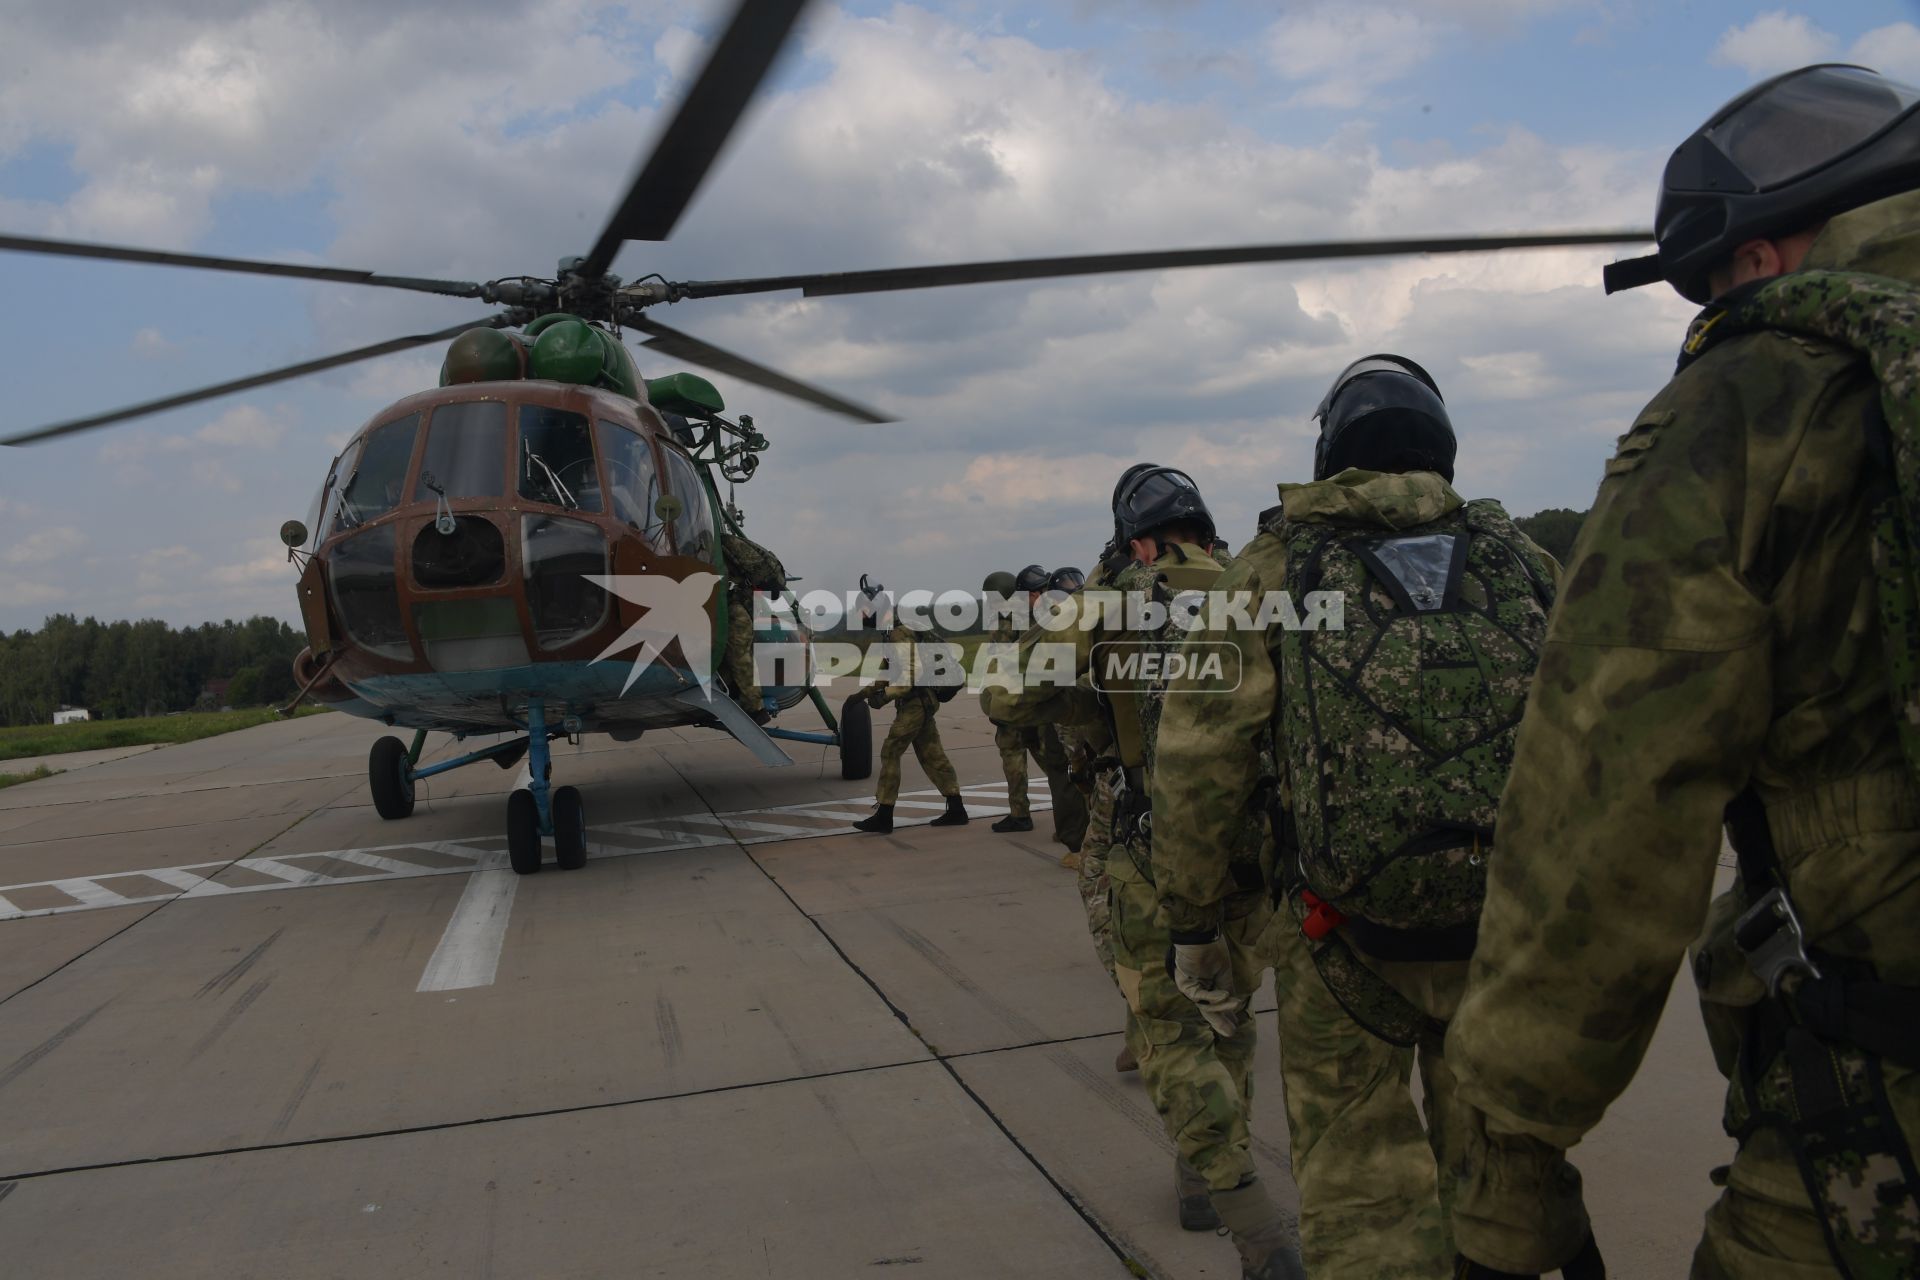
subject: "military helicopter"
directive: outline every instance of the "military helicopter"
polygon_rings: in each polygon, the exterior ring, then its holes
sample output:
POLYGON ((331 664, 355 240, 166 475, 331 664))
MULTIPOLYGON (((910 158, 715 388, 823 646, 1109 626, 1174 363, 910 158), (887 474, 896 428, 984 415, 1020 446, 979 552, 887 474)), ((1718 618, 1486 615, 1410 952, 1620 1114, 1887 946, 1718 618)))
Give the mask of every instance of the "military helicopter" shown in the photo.
POLYGON ((680 301, 795 290, 812 297, 1185 267, 1648 242, 1646 230, 1416 238, 1165 250, 708 281, 624 280, 608 271, 626 241, 664 241, 687 208, 791 32, 807 0, 743 0, 588 254, 562 260, 553 276, 454 281, 0 234, 0 250, 248 273, 472 298, 505 308, 491 316, 0 438, 4 446, 47 441, 448 339, 440 384, 377 412, 333 461, 306 520, 283 525, 309 644, 295 665, 302 695, 414 734, 379 738, 369 753, 369 786, 378 813, 392 820, 411 814, 416 782, 472 763, 527 764, 527 785, 510 791, 505 817, 511 866, 523 875, 540 869, 546 836, 562 869, 586 861, 585 809, 577 788, 550 786, 552 741, 594 731, 626 739, 654 726, 697 725, 724 729, 769 765, 791 764, 777 739, 835 746, 846 778, 866 777, 872 765, 868 706, 856 695, 835 716, 812 681, 805 628, 790 607, 753 635, 800 656, 757 708, 744 708, 712 679, 737 618, 724 545, 742 518, 715 483, 750 480, 769 441, 746 414, 730 420, 714 385, 690 373, 641 378, 621 337, 635 330, 644 347, 867 423, 889 422, 886 415, 652 320, 647 309, 680 301), (427 732, 512 736, 442 763, 419 763, 427 732), (768 718, 811 699, 828 731, 782 729, 768 718), (600 660, 637 644, 651 664, 600 660))

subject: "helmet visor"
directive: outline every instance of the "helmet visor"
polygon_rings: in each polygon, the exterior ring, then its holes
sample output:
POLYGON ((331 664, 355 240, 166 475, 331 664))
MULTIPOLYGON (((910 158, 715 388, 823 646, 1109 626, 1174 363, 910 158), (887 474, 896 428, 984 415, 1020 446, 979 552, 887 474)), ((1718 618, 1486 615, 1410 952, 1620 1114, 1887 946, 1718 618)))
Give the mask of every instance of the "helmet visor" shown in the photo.
POLYGON ((1199 491, 1193 481, 1183 473, 1169 469, 1157 469, 1140 477, 1123 492, 1116 506, 1116 513, 1124 518, 1137 518, 1164 506, 1172 506, 1183 498, 1198 506, 1201 502, 1199 491))
POLYGON ((1703 130, 1703 134, 1759 191, 1790 182, 1847 154, 1899 119, 1920 99, 1920 91, 1855 66, 1819 66, 1781 78, 1744 101, 1703 130))
POLYGON ((1424 368, 1408 358, 1390 354, 1378 354, 1364 357, 1351 363, 1334 381, 1313 414, 1314 418, 1324 420, 1333 402, 1350 383, 1371 374, 1384 372, 1413 377, 1424 383, 1438 397, 1438 386, 1424 368))

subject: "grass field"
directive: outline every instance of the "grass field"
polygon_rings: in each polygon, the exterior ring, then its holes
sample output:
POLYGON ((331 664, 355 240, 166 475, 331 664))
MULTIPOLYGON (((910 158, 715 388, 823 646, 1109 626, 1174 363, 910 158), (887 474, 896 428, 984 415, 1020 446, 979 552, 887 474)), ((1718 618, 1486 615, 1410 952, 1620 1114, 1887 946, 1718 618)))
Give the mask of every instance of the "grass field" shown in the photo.
MULTIPOLYGON (((250 708, 231 711, 195 713, 117 720, 81 721, 58 726, 40 725, 0 728, 0 761, 117 747, 192 741, 272 722, 279 718, 272 708, 250 708)), ((303 706, 296 715, 319 714, 325 709, 303 706)), ((30 780, 22 775, 7 775, 17 781, 30 780)))

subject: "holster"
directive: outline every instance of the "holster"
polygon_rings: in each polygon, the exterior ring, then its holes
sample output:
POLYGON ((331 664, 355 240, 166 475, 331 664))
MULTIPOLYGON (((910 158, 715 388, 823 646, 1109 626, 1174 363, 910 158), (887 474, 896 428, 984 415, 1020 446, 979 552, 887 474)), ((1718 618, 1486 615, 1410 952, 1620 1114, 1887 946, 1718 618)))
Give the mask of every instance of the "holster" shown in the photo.
POLYGON ((1806 944, 1792 910, 1764 808, 1750 789, 1728 806, 1727 821, 1747 898, 1753 904, 1735 928, 1739 946, 1769 986, 1769 994, 1748 1009, 1724 1126, 1742 1144, 1761 1127, 1776 1128, 1792 1152, 1840 1275, 1853 1280, 1920 1274, 1920 1181, 1910 1144, 1893 1112, 1884 1083, 1883 1061, 1920 1070, 1920 990, 1880 982, 1868 962, 1832 955, 1806 944))

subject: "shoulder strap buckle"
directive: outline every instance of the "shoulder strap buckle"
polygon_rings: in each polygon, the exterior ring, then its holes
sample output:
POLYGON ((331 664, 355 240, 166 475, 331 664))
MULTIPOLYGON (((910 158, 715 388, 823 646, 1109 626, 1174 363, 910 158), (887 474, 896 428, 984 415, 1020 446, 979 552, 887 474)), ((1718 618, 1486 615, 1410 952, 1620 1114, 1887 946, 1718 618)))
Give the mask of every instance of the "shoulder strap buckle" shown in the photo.
POLYGON ((1785 890, 1777 886, 1764 894, 1735 924, 1734 939, 1753 972, 1765 982, 1770 995, 1778 995, 1783 981, 1790 973, 1799 972, 1817 980, 1823 976, 1806 949, 1804 932, 1785 890))

